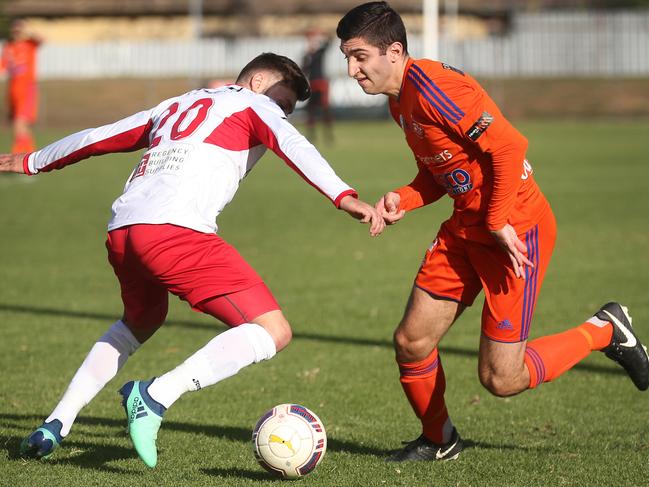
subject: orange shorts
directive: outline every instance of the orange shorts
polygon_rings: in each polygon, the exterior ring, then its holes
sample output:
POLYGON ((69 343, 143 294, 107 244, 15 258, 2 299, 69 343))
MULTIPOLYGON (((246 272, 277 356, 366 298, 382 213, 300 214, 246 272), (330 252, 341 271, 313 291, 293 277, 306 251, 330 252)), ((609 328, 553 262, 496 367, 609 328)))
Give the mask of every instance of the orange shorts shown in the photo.
POLYGON ((37 94, 36 83, 24 83, 12 85, 9 90, 8 102, 9 108, 9 114, 10 120, 21 119, 31 123, 36 122, 37 112, 37 94))
POLYGON ((527 246, 527 258, 534 263, 534 268, 526 267, 525 280, 516 278, 508 256, 499 246, 482 244, 457 237, 443 224, 434 242, 428 250, 414 284, 435 298, 451 300, 470 306, 481 290, 486 291, 482 314, 482 333, 491 340, 512 343, 526 340, 529 334, 535 305, 556 240, 556 223, 552 211, 548 210, 537 224, 519 237, 527 246))
POLYGON ((108 252, 108 258, 120 283, 125 318, 130 325, 142 329, 156 329, 166 320, 169 292, 188 302, 194 309, 213 316, 232 327, 250 321, 264 313, 279 309, 279 305, 261 278, 234 248, 217 235, 198 232, 190 229, 167 224, 152 225, 140 224, 115 229, 109 232, 106 244, 108 252))

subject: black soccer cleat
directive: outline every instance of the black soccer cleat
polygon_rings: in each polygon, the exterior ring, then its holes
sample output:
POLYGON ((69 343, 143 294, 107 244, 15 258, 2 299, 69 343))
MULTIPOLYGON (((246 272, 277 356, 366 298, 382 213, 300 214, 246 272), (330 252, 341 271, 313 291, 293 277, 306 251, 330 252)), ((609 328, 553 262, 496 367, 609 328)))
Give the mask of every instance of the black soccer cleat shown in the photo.
POLYGON ((647 352, 647 347, 642 344, 634 332, 632 325, 632 319, 628 313, 628 309, 616 302, 610 302, 601 307, 595 315, 599 319, 610 322, 613 327, 613 332, 611 343, 601 350, 609 358, 620 364, 625 370, 637 388, 642 391, 649 389, 649 356, 647 352))
POLYGON ((401 450, 385 460, 389 462, 416 461, 445 461, 457 459, 460 453, 463 449, 463 443, 456 429, 454 427, 450 441, 443 445, 437 445, 423 435, 410 442, 401 450))

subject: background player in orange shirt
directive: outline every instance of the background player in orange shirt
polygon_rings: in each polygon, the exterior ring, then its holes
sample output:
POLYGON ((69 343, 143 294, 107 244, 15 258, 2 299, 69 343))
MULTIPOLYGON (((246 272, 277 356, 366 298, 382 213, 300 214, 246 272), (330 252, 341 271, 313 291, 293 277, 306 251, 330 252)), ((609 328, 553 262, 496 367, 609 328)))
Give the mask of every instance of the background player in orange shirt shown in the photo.
POLYGON ((384 195, 375 206, 389 225, 398 222, 407 212, 433 202, 447 194, 454 200, 453 215, 443 223, 419 270, 403 317, 393 336, 402 387, 422 425, 422 434, 389 460, 454 460, 462 450, 462 441, 449 416, 444 398, 445 377, 437 347, 440 341, 466 307, 471 305, 481 290, 485 291, 478 365, 480 381, 495 396, 510 396, 557 378, 596 349, 622 365, 640 391, 649 388, 649 357, 633 331, 628 311, 618 303, 608 303, 581 325, 560 333, 528 341, 532 315, 555 242, 556 225, 551 208, 534 179, 531 165, 525 158, 527 141, 506 119, 478 83, 468 75, 447 64, 426 59, 414 60, 408 55, 406 31, 400 16, 385 2, 370 2, 352 9, 339 22, 337 32, 350 74, 367 94, 388 94, 391 114, 403 130, 417 162, 418 172, 411 183, 384 195))
POLYGON ((0 67, 8 73, 8 87, 7 102, 9 109, 9 115, 13 128, 14 140, 12 148, 13 153, 31 152, 35 150, 35 146, 30 126, 35 122, 37 114, 37 103, 36 62, 37 50, 42 41, 39 37, 29 33, 23 20, 18 19, 12 22, 10 30, 10 40, 3 45, 0 67))

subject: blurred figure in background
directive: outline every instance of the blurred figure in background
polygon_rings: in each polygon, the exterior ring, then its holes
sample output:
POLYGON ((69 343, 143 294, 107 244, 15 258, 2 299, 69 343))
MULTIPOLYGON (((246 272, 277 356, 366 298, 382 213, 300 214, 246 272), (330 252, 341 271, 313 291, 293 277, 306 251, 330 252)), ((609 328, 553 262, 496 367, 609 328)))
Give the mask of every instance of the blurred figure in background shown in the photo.
POLYGON ((4 44, 0 62, 0 71, 6 71, 8 76, 8 84, 7 103, 13 130, 13 140, 12 153, 18 153, 35 151, 35 146, 31 126, 36 120, 38 101, 37 97, 36 66, 37 50, 42 42, 41 38, 29 32, 25 20, 17 19, 11 23, 9 41, 4 44))
POLYGON ((311 87, 312 95, 306 104, 307 116, 307 132, 309 139, 314 140, 316 136, 316 123, 319 116, 325 124, 326 135, 328 143, 333 141, 332 118, 329 103, 329 81, 325 73, 324 64, 324 57, 327 49, 330 43, 330 39, 324 35, 321 31, 316 28, 311 28, 306 32, 307 46, 307 50, 303 58, 302 64, 302 68, 308 78, 311 87))

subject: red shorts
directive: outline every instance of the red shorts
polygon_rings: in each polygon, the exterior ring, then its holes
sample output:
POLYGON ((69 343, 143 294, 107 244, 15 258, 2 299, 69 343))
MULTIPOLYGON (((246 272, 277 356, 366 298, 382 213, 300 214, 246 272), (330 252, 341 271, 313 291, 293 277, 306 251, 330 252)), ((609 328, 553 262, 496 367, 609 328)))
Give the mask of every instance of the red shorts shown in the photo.
POLYGON ((556 224, 553 213, 550 209, 535 226, 519 237, 527 246, 527 258, 534 263, 534 268, 525 267, 525 280, 516 278, 508 256, 499 246, 483 244, 459 238, 442 226, 434 242, 426 254, 415 281, 415 285, 436 298, 452 300, 470 306, 481 290, 485 290, 485 301, 482 313, 482 333, 491 340, 512 343, 527 340, 536 302, 553 249, 556 237, 556 224))
POLYGON ((211 315, 231 326, 251 321, 260 315, 280 308, 261 278, 233 247, 215 234, 208 234, 168 224, 155 225, 139 224, 117 229, 109 232, 106 244, 108 252, 108 258, 120 283, 125 317, 130 326, 143 329, 157 328, 163 323, 167 313, 169 292, 188 302, 193 308, 211 315))

